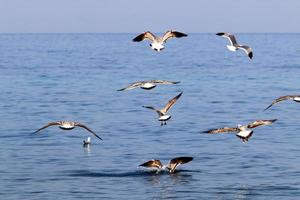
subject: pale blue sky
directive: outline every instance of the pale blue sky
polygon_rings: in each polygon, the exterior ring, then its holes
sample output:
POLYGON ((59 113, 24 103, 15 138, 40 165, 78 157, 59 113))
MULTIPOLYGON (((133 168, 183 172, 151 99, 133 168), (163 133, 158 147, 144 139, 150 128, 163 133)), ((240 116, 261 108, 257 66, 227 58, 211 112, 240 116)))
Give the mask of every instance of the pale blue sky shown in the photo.
POLYGON ((216 32, 220 31, 239 32, 300 32, 300 0, 190 0, 154 0, 150 1, 140 0, 0 0, 0 33, 11 33, 20 32, 24 33, 33 32, 138 32, 149 30, 156 32, 163 32, 167 29, 175 29, 186 32, 216 32))

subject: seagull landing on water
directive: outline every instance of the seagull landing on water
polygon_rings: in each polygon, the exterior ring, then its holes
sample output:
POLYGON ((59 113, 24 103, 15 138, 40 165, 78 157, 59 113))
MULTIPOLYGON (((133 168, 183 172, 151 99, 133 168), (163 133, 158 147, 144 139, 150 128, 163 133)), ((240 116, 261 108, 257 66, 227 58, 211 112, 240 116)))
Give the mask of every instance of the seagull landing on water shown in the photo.
POLYGON ((34 132, 35 133, 36 133, 50 126, 54 126, 55 125, 64 130, 71 130, 75 128, 77 126, 78 126, 85 129, 91 133, 96 137, 101 140, 102 140, 98 135, 89 128, 83 124, 79 123, 80 122, 64 121, 58 121, 54 122, 51 122, 47 124, 41 128, 34 132))
POLYGON ((156 174, 157 173, 158 173, 162 170, 168 170, 170 174, 171 173, 174 173, 176 168, 181 164, 184 164, 189 162, 193 160, 193 157, 176 157, 170 161, 168 165, 163 165, 160 160, 155 160, 153 159, 144 163, 138 166, 150 168, 156 168, 157 170, 156 174))
POLYGON ((157 84, 177 84, 181 82, 177 81, 173 81, 159 80, 158 80, 147 80, 145 81, 141 81, 135 82, 131 84, 124 88, 117 90, 118 91, 124 91, 134 89, 138 87, 142 88, 140 89, 150 90, 156 87, 157 84))
POLYGON ((246 125, 239 125, 236 127, 225 127, 216 129, 212 129, 207 131, 204 131, 204 133, 214 134, 230 132, 237 132, 236 136, 241 139, 244 143, 248 142, 253 133, 253 129, 259 126, 265 125, 269 125, 277 121, 277 119, 274 119, 270 120, 257 120, 253 122, 246 125))
POLYGON ((152 49, 156 51, 160 51, 164 49, 165 48, 164 45, 168 39, 175 37, 177 38, 189 36, 187 34, 170 30, 172 31, 168 31, 162 36, 164 37, 159 37, 154 35, 154 34, 149 31, 143 33, 139 35, 132 40, 135 42, 140 42, 146 39, 150 40, 152 42, 150 45, 151 49, 152 49))
POLYGON ((250 59, 254 58, 253 57, 253 53, 252 50, 249 46, 241 45, 238 44, 235 38, 235 36, 229 33, 225 33, 221 32, 222 33, 217 33, 216 35, 229 39, 231 45, 227 45, 227 48, 231 51, 235 51, 239 49, 241 49, 247 54, 250 59))
POLYGON ((165 122, 168 121, 171 117, 172 116, 167 114, 167 113, 169 109, 173 106, 180 97, 181 96, 183 92, 182 92, 176 96, 167 103, 164 108, 159 110, 154 108, 155 107, 148 106, 144 106, 142 107, 146 108, 156 111, 158 114, 159 118, 158 120, 162 123, 160 124, 162 125, 160 126, 168 124, 165 122))
POLYGON ((264 111, 268 109, 273 106, 273 105, 285 100, 292 100, 296 102, 300 103, 300 95, 285 95, 287 96, 282 96, 274 100, 264 111))

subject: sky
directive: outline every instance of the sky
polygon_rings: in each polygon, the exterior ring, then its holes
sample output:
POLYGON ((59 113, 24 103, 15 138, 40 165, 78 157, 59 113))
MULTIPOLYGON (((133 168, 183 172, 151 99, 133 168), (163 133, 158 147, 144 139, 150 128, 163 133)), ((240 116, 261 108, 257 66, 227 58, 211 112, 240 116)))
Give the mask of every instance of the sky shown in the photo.
POLYGON ((192 32, 207 33, 224 31, 233 32, 293 32, 291 33, 300 32, 300 0, 153 0, 149 1, 143 0, 0 0, 0 33, 99 33, 136 33, 149 30, 155 32, 165 32, 165 30, 174 29, 185 32, 192 32))

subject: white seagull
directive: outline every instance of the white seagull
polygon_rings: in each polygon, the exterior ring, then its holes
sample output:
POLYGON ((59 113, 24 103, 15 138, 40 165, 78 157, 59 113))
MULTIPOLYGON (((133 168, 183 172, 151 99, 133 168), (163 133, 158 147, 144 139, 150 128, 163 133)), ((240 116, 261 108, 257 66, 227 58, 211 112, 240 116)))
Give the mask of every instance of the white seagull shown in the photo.
POLYGON ((237 132, 236 136, 242 140, 245 143, 249 140, 253 133, 253 129, 259 126, 265 125, 269 125, 278 120, 276 119, 272 119, 270 120, 257 120, 253 122, 246 125, 240 125, 240 124, 236 127, 225 127, 216 129, 212 129, 207 131, 204 131, 204 133, 214 134, 230 132, 237 132))
POLYGON ((167 114, 167 113, 169 109, 173 106, 180 97, 181 96, 183 92, 182 92, 176 96, 169 101, 165 106, 165 107, 159 110, 154 108, 155 107, 148 106, 144 106, 142 107, 147 108, 153 110, 157 112, 159 117, 158 121, 162 122, 161 123, 161 124, 162 125, 160 126, 168 124, 165 122, 168 121, 171 117, 172 116, 167 114))
POLYGON ((247 54, 250 59, 254 58, 253 57, 253 54, 252 49, 248 46, 243 45, 239 45, 236 40, 234 35, 230 34, 231 33, 227 33, 219 32, 221 33, 217 33, 216 35, 229 39, 231 45, 227 45, 227 48, 231 51, 235 51, 239 49, 241 49, 247 54))
POLYGON ((268 109, 274 105, 275 104, 285 100, 292 100, 299 103, 300 101, 300 95, 285 95, 287 96, 282 96, 274 100, 264 111, 268 109))
POLYGON ((184 164, 189 162, 193 160, 193 157, 176 157, 170 161, 168 165, 163 165, 160 160, 157 160, 153 159, 144 163, 138 166, 150 168, 156 168, 157 170, 156 174, 157 173, 158 173, 162 170, 166 170, 166 168, 169 172, 170 173, 174 173, 176 168, 181 164, 184 164))
POLYGON ((143 33, 139 35, 132 40, 135 42, 139 42, 144 40, 147 39, 151 41, 150 47, 154 50, 156 51, 160 51, 164 49, 165 48, 164 45, 168 39, 175 37, 177 38, 189 36, 187 34, 170 30, 172 31, 168 31, 162 36, 164 37, 159 37, 154 35, 154 34, 149 31, 143 33))
POLYGON ((156 87, 157 84, 177 84, 181 82, 177 81, 173 81, 159 80, 147 80, 145 81, 140 81, 132 83, 126 87, 118 90, 116 91, 124 91, 134 89, 138 87, 142 88, 140 89, 150 90, 156 87))
POLYGON ((57 121, 53 122, 50 122, 41 128, 34 132, 35 133, 36 133, 50 126, 54 126, 55 125, 64 130, 71 130, 75 128, 77 126, 81 127, 85 129, 91 133, 99 139, 102 140, 102 138, 101 138, 94 132, 89 128, 83 124, 79 123, 80 122, 64 121, 57 121))

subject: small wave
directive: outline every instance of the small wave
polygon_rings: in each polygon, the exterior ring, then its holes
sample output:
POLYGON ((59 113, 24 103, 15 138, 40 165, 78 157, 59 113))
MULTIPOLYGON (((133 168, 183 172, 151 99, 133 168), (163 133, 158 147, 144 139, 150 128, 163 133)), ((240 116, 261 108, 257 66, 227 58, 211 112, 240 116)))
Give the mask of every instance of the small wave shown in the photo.
POLYGON ((191 176, 191 174, 186 174, 183 172, 191 172, 189 173, 195 172, 199 172, 201 171, 189 170, 178 170, 174 172, 176 173, 170 174, 165 171, 161 171, 160 173, 156 173, 156 171, 146 171, 140 170, 142 171, 123 172, 95 172, 87 170, 75 170, 73 171, 69 171, 68 176, 73 177, 113 177, 117 178, 130 177, 138 177, 157 176, 172 175, 179 174, 182 176, 191 176))

